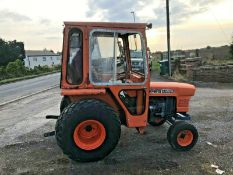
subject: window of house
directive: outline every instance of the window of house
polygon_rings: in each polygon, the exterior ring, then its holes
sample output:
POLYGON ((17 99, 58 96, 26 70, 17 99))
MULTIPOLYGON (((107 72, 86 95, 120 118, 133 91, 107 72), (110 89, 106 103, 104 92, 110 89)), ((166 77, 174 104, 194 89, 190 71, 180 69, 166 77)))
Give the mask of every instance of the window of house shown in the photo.
POLYGON ((51 61, 53 60, 53 57, 50 57, 51 61))
POLYGON ((34 56, 33 61, 35 61, 36 63, 37 59, 36 56, 35 58, 34 56))
POLYGON ((46 61, 46 57, 43 57, 43 61, 46 61))

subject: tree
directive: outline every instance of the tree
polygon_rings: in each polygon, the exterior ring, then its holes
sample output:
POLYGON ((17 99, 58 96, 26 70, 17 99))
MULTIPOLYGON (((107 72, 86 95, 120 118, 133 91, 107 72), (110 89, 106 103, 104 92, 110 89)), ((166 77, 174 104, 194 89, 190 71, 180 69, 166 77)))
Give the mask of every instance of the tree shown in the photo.
POLYGON ((232 37, 232 41, 230 45, 230 56, 232 60, 233 58, 233 35, 232 37))
POLYGON ((5 67, 1 66, 0 67, 0 80, 5 79, 6 75, 6 72, 5 67))
POLYGON ((12 77, 17 74, 17 65, 13 62, 9 62, 6 68, 6 70, 7 74, 11 76, 12 77))
POLYGON ((7 54, 8 50, 7 46, 7 42, 6 42, 2 39, 0 37, 0 65, 6 65, 4 63, 8 62, 7 61, 7 54))
POLYGON ((17 42, 16 40, 10 41, 7 42, 0 38, 0 66, 5 66, 10 62, 12 62, 16 60, 16 59, 23 60, 25 57, 24 43, 22 42, 17 42))
POLYGON ((7 66, 6 65, 6 70, 7 74, 11 76, 12 77, 16 76, 18 77, 24 75, 24 74, 26 70, 21 60, 18 59, 13 62, 9 62, 7 66))

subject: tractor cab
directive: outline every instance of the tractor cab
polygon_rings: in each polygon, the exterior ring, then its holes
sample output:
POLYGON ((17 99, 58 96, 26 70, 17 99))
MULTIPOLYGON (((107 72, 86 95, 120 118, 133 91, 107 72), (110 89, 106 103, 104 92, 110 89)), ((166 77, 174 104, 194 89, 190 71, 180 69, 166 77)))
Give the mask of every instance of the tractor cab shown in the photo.
POLYGON ((189 150, 196 144, 198 136, 197 130, 194 126, 181 120, 189 120, 190 116, 187 113, 189 109, 189 100, 194 94, 196 88, 192 85, 181 83, 170 83, 150 82, 150 69, 148 60, 149 58, 146 39, 146 30, 153 26, 142 23, 115 23, 93 22, 65 22, 63 42, 61 84, 61 93, 63 97, 61 102, 60 109, 61 113, 58 117, 50 115, 45 117, 57 119, 55 131, 46 133, 45 136, 55 135, 58 144, 61 148, 71 159, 81 161, 95 161, 103 158, 109 154, 116 146, 120 137, 121 129, 121 125, 137 129, 139 133, 143 134, 145 127, 149 125, 156 127, 161 125, 167 122, 170 126, 167 136, 168 141, 173 148, 180 151, 185 151, 189 150))
POLYGON ((147 24, 111 23, 80 23, 66 22, 64 32, 63 58, 62 63, 62 77, 61 81, 62 95, 68 98, 71 102, 76 101, 85 96, 87 98, 96 98, 104 101, 113 107, 117 111, 121 111, 122 115, 126 115, 121 119, 128 127, 137 127, 146 126, 147 122, 149 91, 150 84, 147 57, 147 51, 145 31, 148 27, 147 24), (135 55, 139 61, 140 69, 135 69, 134 64, 135 55))

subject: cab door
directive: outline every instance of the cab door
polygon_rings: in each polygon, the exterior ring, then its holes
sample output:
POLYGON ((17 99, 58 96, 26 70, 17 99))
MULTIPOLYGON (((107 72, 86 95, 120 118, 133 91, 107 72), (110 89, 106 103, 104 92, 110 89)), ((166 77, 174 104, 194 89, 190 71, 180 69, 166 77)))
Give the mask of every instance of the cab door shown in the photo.
POLYGON ((144 36, 141 32, 136 31, 114 30, 108 30, 94 29, 90 34, 90 48, 89 52, 90 58, 90 63, 89 67, 90 73, 90 80, 93 85, 97 87, 103 87, 110 89, 110 90, 124 111, 125 112, 127 127, 139 127, 146 126, 147 124, 149 93, 149 77, 147 65, 146 50, 146 45, 145 41, 144 36))

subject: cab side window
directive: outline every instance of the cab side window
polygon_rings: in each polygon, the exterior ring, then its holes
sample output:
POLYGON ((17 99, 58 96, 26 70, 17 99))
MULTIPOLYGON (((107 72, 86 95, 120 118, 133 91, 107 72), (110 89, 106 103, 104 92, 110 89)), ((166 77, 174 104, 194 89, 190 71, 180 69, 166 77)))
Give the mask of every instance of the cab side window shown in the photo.
POLYGON ((130 55, 131 59, 132 71, 137 73, 144 74, 145 74, 145 69, 144 62, 143 51, 141 43, 141 38, 139 34, 132 34, 134 35, 129 35, 128 39, 129 43, 130 55))
POLYGON ((67 73, 67 82, 70 84, 78 85, 82 83, 83 77, 83 36, 81 30, 77 29, 71 29, 69 33, 69 37, 68 54, 67 73))

